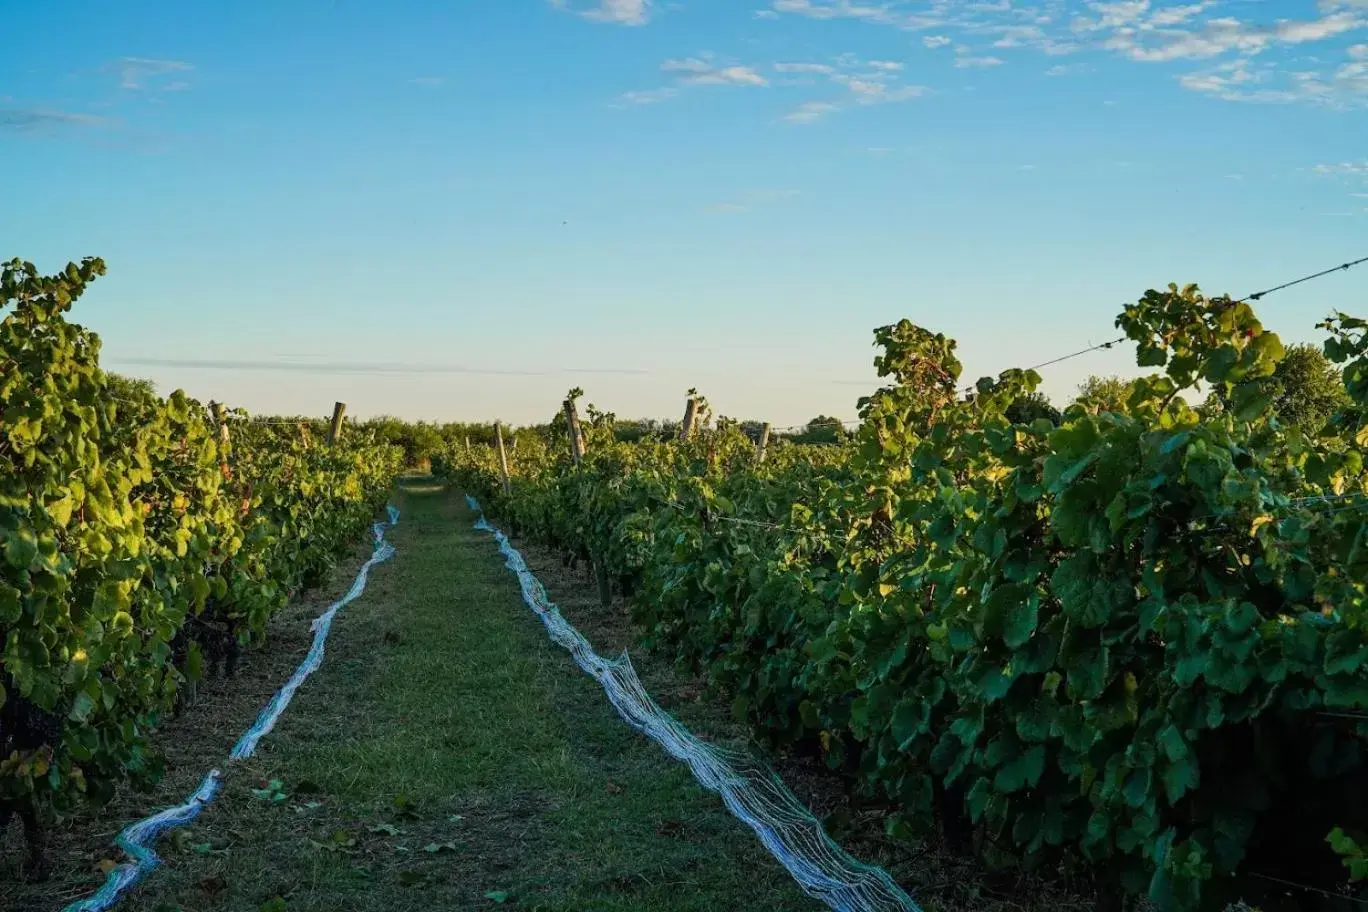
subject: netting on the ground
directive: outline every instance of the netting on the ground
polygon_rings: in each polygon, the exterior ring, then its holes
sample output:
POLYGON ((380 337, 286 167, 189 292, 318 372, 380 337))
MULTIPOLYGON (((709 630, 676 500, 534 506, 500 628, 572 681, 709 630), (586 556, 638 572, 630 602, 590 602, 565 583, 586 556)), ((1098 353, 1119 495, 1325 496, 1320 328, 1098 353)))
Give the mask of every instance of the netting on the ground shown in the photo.
POLYGON ((627 723, 657 743, 672 756, 688 765, 701 785, 719 795, 731 813, 750 827, 807 894, 839 912, 919 912, 918 906, 883 869, 857 862, 834 842, 813 815, 774 773, 746 754, 703 743, 655 703, 641 683, 625 651, 616 661, 600 657, 585 638, 567 621, 505 535, 486 521, 475 498, 467 496, 468 505, 480 516, 475 528, 492 533, 519 583, 525 603, 541 618, 552 640, 569 651, 577 665, 601 684, 610 701, 627 723))
MULTIPOLYGON (((161 863, 154 849, 155 842, 163 832, 189 824, 215 796, 222 775, 219 769, 212 769, 199 788, 184 804, 172 807, 128 826, 116 837, 115 844, 129 856, 130 862, 115 867, 95 895, 70 904, 63 912, 103 912, 114 907, 126 892, 161 863)), ((336 612, 363 593, 370 568, 391 558, 395 552, 384 536, 384 531, 398 523, 399 511, 390 505, 387 509, 387 521, 373 523, 374 549, 372 555, 362 567, 348 592, 311 623, 314 637, 307 656, 234 747, 229 758, 231 762, 253 755, 260 739, 272 729, 303 681, 321 665, 325 642, 336 612)))

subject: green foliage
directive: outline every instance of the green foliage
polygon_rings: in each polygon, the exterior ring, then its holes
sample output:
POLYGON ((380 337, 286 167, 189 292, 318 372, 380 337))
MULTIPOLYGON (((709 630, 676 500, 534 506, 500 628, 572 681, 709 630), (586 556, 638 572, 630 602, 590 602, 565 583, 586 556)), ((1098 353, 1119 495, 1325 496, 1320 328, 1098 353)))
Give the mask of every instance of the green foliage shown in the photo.
POLYGON ((1079 386, 1077 394, 1071 405, 1076 405, 1088 412, 1094 414, 1100 411, 1125 412, 1132 388, 1132 382, 1114 376, 1104 377, 1092 375, 1079 386))
POLYGON ((425 467, 433 456, 447 443, 442 428, 434 424, 423 422, 406 422, 390 416, 382 416, 353 424, 348 433, 369 435, 369 439, 399 447, 403 453, 404 464, 411 467, 425 467))
MULTIPOLYGON (((1271 399, 1273 410, 1279 421, 1291 428, 1310 435, 1316 435, 1333 416, 1349 405, 1350 401, 1339 371, 1318 346, 1303 344, 1289 347, 1271 376, 1248 382, 1271 399)), ((1223 409, 1230 404, 1220 397, 1213 397, 1223 409)))
POLYGON ((1043 393, 1036 391, 1021 396, 1012 402, 1003 415, 1014 424, 1030 425, 1039 419, 1044 419, 1054 425, 1059 424, 1062 416, 1060 412, 1043 393))
POLYGON ((0 635, 4 672, 0 702, 17 695, 67 719, 62 743, 0 757, 0 798, 69 809, 83 797, 105 802, 124 778, 147 779, 158 771, 145 736, 174 702, 178 686, 196 670, 172 665, 173 643, 191 614, 219 623, 245 644, 261 637, 267 621, 291 591, 328 568, 338 548, 352 541, 383 503, 398 465, 397 449, 359 444, 308 450, 299 439, 281 439, 267 426, 240 425, 225 451, 206 408, 178 391, 163 400, 147 385, 106 373, 98 367, 99 338, 65 318, 73 303, 105 268, 99 259, 88 259, 53 276, 41 276, 33 265, 14 259, 0 270, 0 539, 0 635))
POLYGON ((1349 836, 1341 827, 1335 827, 1326 839, 1334 852, 1342 858, 1342 862, 1350 875, 1350 880, 1356 882, 1368 880, 1368 853, 1361 844, 1359 839, 1349 836))
POLYGON ((997 864, 1089 866, 1113 885, 1177 910, 1215 906, 1252 849, 1278 854, 1323 842, 1335 823, 1368 817, 1362 725, 1327 726, 1323 713, 1354 714, 1368 708, 1368 547, 1364 543, 1368 503, 1361 448, 1368 444, 1368 322, 1338 314, 1327 322, 1326 356, 1344 367, 1346 398, 1318 437, 1302 434, 1279 415, 1278 370, 1287 353, 1247 305, 1173 286, 1146 294, 1116 319, 1151 374, 1130 382, 1094 381, 1059 419, 1030 409, 1040 377, 1016 370, 980 380, 964 398, 954 342, 905 321, 876 330, 877 369, 890 383, 860 402, 862 425, 841 447, 780 447, 759 467, 748 440, 728 421, 686 443, 615 444, 610 436, 595 436, 579 469, 555 440, 516 461, 511 494, 504 494, 487 455, 454 453, 444 471, 521 531, 597 561, 633 595, 633 613, 649 644, 672 651, 732 695, 734 709, 777 745, 814 744, 866 794, 883 796, 899 809, 894 831, 924 826, 939 812, 979 831, 997 864), (1187 403, 1198 388, 1213 390, 1228 407, 1204 416, 1187 403))
POLYGON ((844 425, 840 419, 824 415, 818 415, 810 420, 800 432, 790 435, 789 439, 796 444, 831 444, 839 442, 848 437, 844 425))
POLYGON ((106 386, 112 396, 123 399, 134 400, 149 400, 157 398, 156 388, 152 381, 141 378, 134 378, 111 372, 105 372, 106 386))

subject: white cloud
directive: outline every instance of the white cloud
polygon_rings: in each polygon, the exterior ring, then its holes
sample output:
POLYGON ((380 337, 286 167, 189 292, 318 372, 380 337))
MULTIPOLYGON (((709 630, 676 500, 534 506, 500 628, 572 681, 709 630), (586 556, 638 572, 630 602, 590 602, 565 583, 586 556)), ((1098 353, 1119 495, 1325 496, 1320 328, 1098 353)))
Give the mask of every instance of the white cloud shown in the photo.
POLYGON ((1048 37, 1038 25, 1014 26, 1009 25, 994 29, 1002 36, 992 43, 995 48, 1014 48, 1029 44, 1037 44, 1048 37))
POLYGON ((986 68, 999 66, 1004 62, 1000 58, 989 56, 983 57, 961 57, 956 60, 954 66, 958 68, 986 68))
POLYGON ((40 132, 68 127, 93 127, 114 125, 114 121, 105 117, 81 113, 46 110, 0 108, 0 132, 40 132))
MULTIPOLYGON (((927 94, 929 90, 924 86, 899 84, 902 64, 893 61, 879 60, 864 60, 852 54, 842 54, 830 62, 786 62, 774 64, 775 73, 820 79, 844 91, 846 97, 833 99, 817 99, 803 105, 783 118, 787 123, 810 123, 851 104, 863 106, 904 101, 927 94)), ((810 85, 815 79, 810 78, 791 81, 787 85, 810 85)))
POLYGON ((148 87, 148 82, 172 73, 185 72, 195 69, 192 65, 185 61, 132 57, 124 57, 107 67, 119 73, 121 89, 138 90, 148 87))
POLYGON ((1149 17, 1149 24, 1158 27, 1179 25, 1215 5, 1215 2, 1204 2, 1189 5, 1169 7, 1157 10, 1149 17))
POLYGON ((622 93, 618 98, 620 106, 636 106, 657 103, 668 99, 678 94, 678 89, 671 87, 662 87, 657 89, 638 91, 630 91, 622 93))
POLYGON ((746 87, 767 87, 771 82, 754 67, 730 63, 717 63, 711 53, 704 53, 694 57, 669 59, 661 63, 659 69, 669 77, 670 84, 650 89, 628 91, 619 95, 612 106, 620 108, 645 105, 660 102, 679 95, 681 91, 692 87, 724 85, 746 87))
POLYGON ((1063 77, 1077 75, 1082 75, 1091 72, 1092 68, 1088 65, 1084 64, 1064 64, 1053 66, 1045 71, 1045 75, 1049 77, 1063 77))
POLYGON ((837 68, 828 64, 806 63, 781 63, 774 64, 773 70, 780 73, 789 73, 810 74, 828 76, 835 74, 837 68))
MULTIPOLYGON (((643 26, 649 22, 654 6, 653 0, 598 0, 597 5, 587 9, 571 11, 588 20, 627 26, 643 26)), ((570 9, 566 0, 550 0, 551 5, 558 9, 570 9)))
POLYGON ((1150 6, 1148 0, 1121 0, 1112 3, 1090 2, 1086 4, 1098 18, 1092 19, 1077 16, 1071 26, 1075 32, 1091 32, 1122 28, 1140 21, 1150 6))
MULTIPOLYGON (((1368 0, 1318 0, 1304 19, 1277 18, 1288 4, 1237 2, 1233 0, 770 0, 768 13, 820 20, 852 20, 925 33, 919 38, 926 48, 953 48, 967 66, 1011 59, 1001 51, 1064 56, 1087 50, 1108 52, 1133 62, 1148 64, 1195 64, 1203 69, 1174 74, 1185 88, 1228 100, 1307 103, 1336 108, 1368 107, 1368 44, 1348 42, 1327 56, 1346 55, 1336 63, 1324 63, 1325 55, 1299 51, 1313 45, 1333 45, 1347 36, 1368 32, 1368 0), (1243 81, 1232 82, 1233 73, 1213 71, 1212 66, 1238 60, 1256 60, 1243 81)), ((1055 76, 1082 71, 1056 66, 1046 71, 1055 76)))
POLYGON ((934 0, 927 12, 915 12, 899 7, 904 5, 898 0, 884 0, 880 2, 861 2, 857 0, 772 0, 771 10, 776 13, 795 14, 818 20, 851 19, 912 30, 934 28, 946 21, 949 3, 945 0, 934 0))
POLYGON ((1368 177, 1368 159, 1358 162, 1344 162, 1336 164, 1318 164, 1313 169, 1316 173, 1324 175, 1331 175, 1361 177, 1368 177))
POLYGON ((718 85, 723 84, 757 86, 768 86, 768 80, 750 67, 735 65, 718 67, 706 60, 695 58, 668 60, 661 64, 661 71, 680 74, 677 78, 682 85, 718 85))
POLYGON ((782 118, 786 122, 800 124, 807 124, 815 122, 830 114, 840 110, 838 105, 827 102, 806 102, 782 118))

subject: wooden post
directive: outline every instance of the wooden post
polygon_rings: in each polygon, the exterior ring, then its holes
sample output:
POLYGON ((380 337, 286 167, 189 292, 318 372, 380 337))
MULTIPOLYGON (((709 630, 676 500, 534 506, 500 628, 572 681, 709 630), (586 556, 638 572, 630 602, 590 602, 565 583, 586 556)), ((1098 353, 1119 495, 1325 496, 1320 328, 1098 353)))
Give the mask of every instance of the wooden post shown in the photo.
POLYGON ((761 464, 765 461, 767 447, 771 431, 771 423, 765 422, 761 429, 757 446, 757 464, 761 464))
POLYGON ((576 466, 581 464, 584 453, 584 444, 576 406, 573 400, 567 399, 564 403, 564 407, 573 461, 576 466))
POLYGON ((311 445, 311 437, 309 427, 306 422, 299 422, 298 427, 303 445, 306 450, 310 449, 311 445))
POLYGON ((222 404, 217 402, 211 402, 212 413, 217 426, 217 433, 219 445, 220 460, 226 462, 230 441, 230 435, 229 428, 226 422, 222 404))
POLYGON ((340 439, 342 432, 346 406, 345 402, 336 402, 334 407, 328 440, 328 444, 332 446, 336 445, 340 439))
POLYGON ((501 475, 502 483, 504 488, 505 494, 511 494, 511 486, 506 455, 505 451, 501 423, 495 422, 495 440, 501 475))
POLYGON ((468 454, 471 450, 470 438, 467 434, 464 439, 465 450, 468 454))
POLYGON ((698 404, 696 398, 690 397, 687 401, 686 408, 680 432, 680 441, 687 441, 692 434, 697 416, 698 404))

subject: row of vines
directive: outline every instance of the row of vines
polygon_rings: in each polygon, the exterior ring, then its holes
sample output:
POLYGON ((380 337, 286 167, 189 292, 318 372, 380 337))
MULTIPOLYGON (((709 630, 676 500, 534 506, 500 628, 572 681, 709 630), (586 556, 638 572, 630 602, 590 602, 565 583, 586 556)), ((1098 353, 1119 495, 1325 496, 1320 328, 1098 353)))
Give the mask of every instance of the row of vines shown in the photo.
POLYGON ((845 443, 833 447, 773 446, 762 464, 750 439, 724 418, 685 442, 616 443, 612 415, 588 411, 583 464, 573 464, 564 434, 511 452, 507 493, 490 448, 455 446, 434 462, 436 470, 481 498, 513 531, 563 548, 569 559, 594 561, 625 596, 648 644, 674 653, 732 696, 736 710, 777 747, 818 751, 867 799, 888 806, 891 833, 913 839, 938 823, 946 838, 995 864, 1045 872, 1086 872, 1111 896, 1146 895, 1163 909, 1217 908, 1254 890, 1260 874, 1349 892, 1368 866, 1353 828, 1368 825, 1367 483, 1361 450, 1368 441, 1368 323, 1337 313, 1324 323, 1326 356, 1342 368, 1348 402, 1319 429, 1280 423, 1266 383, 1285 351, 1246 304, 1171 286, 1126 307, 1117 320, 1150 374, 1132 383, 1126 401, 1071 405, 1057 421, 1012 422, 1008 410, 1040 382, 1035 372, 1012 370, 964 388, 953 341, 905 321, 876 330, 876 367, 888 384, 860 402, 862 424, 845 443), (1199 392, 1221 407, 1191 405, 1199 392))
POLYGON ((87 801, 106 802, 122 782, 148 783, 159 771, 147 737, 212 661, 232 663, 238 651, 261 641, 269 619, 295 591, 316 584, 344 547, 356 541, 383 504, 400 467, 401 450, 356 436, 329 447, 273 425, 252 424, 239 412, 226 412, 221 425, 208 408, 177 391, 167 398, 101 370, 97 335, 66 318, 73 303, 105 268, 94 258, 49 277, 17 259, 0 271, 0 643, 3 647, 0 681, 0 809, 69 811, 87 801))

